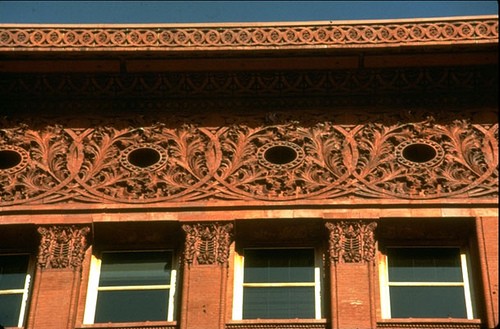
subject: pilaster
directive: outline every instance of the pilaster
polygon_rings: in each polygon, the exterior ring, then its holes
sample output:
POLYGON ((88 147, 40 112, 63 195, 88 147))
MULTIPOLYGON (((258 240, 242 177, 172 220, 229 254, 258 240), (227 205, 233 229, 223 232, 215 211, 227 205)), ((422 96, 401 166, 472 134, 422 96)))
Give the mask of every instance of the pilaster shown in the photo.
POLYGON ((374 308, 374 263, 376 246, 375 245, 374 231, 377 225, 375 221, 349 221, 327 222, 326 227, 329 233, 328 259, 331 282, 331 299, 330 303, 332 318, 332 328, 336 329, 345 328, 357 328, 362 329, 375 328, 376 324, 374 308))
POLYGON ((56 226, 41 226, 37 229, 41 237, 37 261, 37 268, 34 286, 32 307, 27 328, 39 329, 68 328, 74 328, 76 304, 78 297, 79 286, 81 281, 81 268, 87 246, 87 235, 91 229, 86 226, 76 226, 58 225, 56 226))
POLYGON ((228 275, 229 250, 233 235, 233 223, 226 223, 214 222, 212 223, 203 223, 185 224, 182 228, 186 235, 184 258, 182 309, 181 314, 181 329, 224 329, 224 320, 226 300, 226 294, 228 275))

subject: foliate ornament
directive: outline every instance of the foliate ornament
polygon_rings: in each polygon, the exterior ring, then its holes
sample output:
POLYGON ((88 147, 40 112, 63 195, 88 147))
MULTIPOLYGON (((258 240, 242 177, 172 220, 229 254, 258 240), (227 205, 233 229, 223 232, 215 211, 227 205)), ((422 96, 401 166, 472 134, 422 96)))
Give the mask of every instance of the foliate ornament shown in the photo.
POLYGON ((74 120, 61 118, 56 125, 53 121, 1 122, 6 128, 0 129, 0 199, 2 207, 30 204, 55 204, 64 202, 129 204, 203 202, 218 201, 273 202, 307 200, 330 202, 338 198, 423 200, 446 198, 492 198, 498 195, 498 124, 485 112, 458 113, 449 111, 434 119, 422 114, 407 114, 392 110, 380 113, 358 111, 350 113, 301 112, 299 122, 295 114, 278 112, 269 114, 211 114, 209 118, 204 114, 169 117, 160 116, 145 120, 137 116, 108 119, 90 116, 82 127, 73 127, 74 120), (470 123, 482 121, 481 115, 485 115, 488 123, 470 123))
POLYGON ((63 269, 70 268, 75 270, 80 269, 84 258, 84 254, 87 247, 87 241, 86 236, 90 231, 90 227, 80 227, 74 226, 61 226, 39 227, 38 231, 41 236, 41 240, 39 248, 38 259, 38 266, 47 269, 63 269))
POLYGON ((229 251, 233 236, 233 224, 224 224, 216 222, 217 223, 208 223, 188 224, 182 225, 182 228, 186 234, 184 257, 185 264, 194 265, 211 265, 215 264, 224 265, 228 265, 229 251))
POLYGON ((6 168, 0 170, 0 199, 2 203, 7 202, 17 203, 26 200, 34 201, 44 199, 45 202, 57 201, 65 198, 72 178, 68 157, 72 155, 70 147, 71 138, 60 125, 47 126, 39 130, 29 128, 26 124, 21 124, 15 128, 0 129, 0 158, 1 166, 6 168))
POLYGON ((446 125, 435 123, 432 117, 423 121, 390 125, 375 123, 366 124, 354 137, 359 153, 359 160, 353 173, 359 183, 356 194, 367 197, 379 197, 384 195, 391 198, 422 199, 456 196, 468 197, 493 194, 498 185, 491 180, 497 175, 498 155, 497 138, 498 124, 487 125, 472 124, 466 120, 455 120, 446 125))
POLYGON ((330 261, 333 263, 358 263, 371 262, 374 260, 376 247, 375 244, 374 232, 377 226, 377 222, 355 221, 341 221, 337 222, 329 222, 325 224, 329 232, 329 251, 330 261))
POLYGON ((226 187, 230 196, 235 199, 280 200, 302 199, 307 197, 312 198, 321 195, 339 196, 350 193, 350 186, 349 176, 357 157, 356 152, 350 144, 350 133, 343 129, 338 129, 329 122, 319 123, 311 127, 303 127, 292 121, 261 127, 251 127, 243 125, 235 125, 221 131, 219 139, 224 156, 217 172, 217 180, 226 187))
POLYGON ((89 195, 97 195, 108 200, 122 202, 141 203, 154 201, 167 201, 174 198, 185 199, 192 197, 203 197, 204 193, 198 192, 204 188, 208 192, 207 185, 211 179, 220 157, 215 148, 216 143, 203 129, 199 129, 192 125, 184 125, 176 129, 167 128, 161 124, 138 128, 114 129, 110 127, 100 127, 89 131, 83 140, 83 161, 78 180, 89 195))

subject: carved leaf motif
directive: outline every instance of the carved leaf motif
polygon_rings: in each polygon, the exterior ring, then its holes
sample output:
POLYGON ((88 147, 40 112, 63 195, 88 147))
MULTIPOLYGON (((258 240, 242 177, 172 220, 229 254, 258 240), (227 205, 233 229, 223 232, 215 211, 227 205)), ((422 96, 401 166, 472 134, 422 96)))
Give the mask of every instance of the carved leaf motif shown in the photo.
POLYGON ((0 130, 0 151, 11 144, 21 148, 19 153, 23 165, 16 169, 0 170, 0 199, 3 206, 74 201, 85 202, 150 203, 171 201, 220 200, 276 201, 310 199, 330 201, 338 197, 424 199, 458 197, 495 197, 498 192, 498 123, 472 124, 460 118, 462 114, 436 120, 423 114, 413 115, 404 113, 400 116, 392 112, 384 114, 383 124, 365 113, 351 115, 365 123, 349 124, 336 124, 328 114, 303 115, 305 124, 294 120, 294 115, 275 113, 245 115, 244 120, 228 114, 221 115, 225 122, 232 122, 225 127, 203 127, 205 116, 201 116, 196 124, 181 125, 187 118, 172 119, 175 127, 167 127, 160 116, 154 123, 143 118, 115 119, 108 121, 97 119, 88 120, 89 128, 71 128, 72 120, 67 120, 55 125, 51 122, 2 123, 10 128, 0 130), (127 151, 145 146, 158 150, 163 162, 153 167, 142 168, 128 162, 127 151), (437 156, 430 163, 408 160, 403 154, 404 145, 411 145, 415 141, 435 149, 437 156), (297 155, 295 161, 283 164, 270 164, 263 154, 266 149, 277 145, 287 147, 297 155))

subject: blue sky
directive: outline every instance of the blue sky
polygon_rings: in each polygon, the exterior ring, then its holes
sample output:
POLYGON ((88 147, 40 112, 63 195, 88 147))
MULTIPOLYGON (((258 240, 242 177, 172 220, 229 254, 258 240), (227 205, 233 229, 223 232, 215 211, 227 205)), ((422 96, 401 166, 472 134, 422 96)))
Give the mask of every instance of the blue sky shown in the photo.
POLYGON ((419 18, 453 16, 485 15, 498 14, 498 4, 496 0, 484 1, 325 1, 80 1, 0 1, 0 23, 188 23, 295 21, 333 20, 383 19, 394 18, 419 18))

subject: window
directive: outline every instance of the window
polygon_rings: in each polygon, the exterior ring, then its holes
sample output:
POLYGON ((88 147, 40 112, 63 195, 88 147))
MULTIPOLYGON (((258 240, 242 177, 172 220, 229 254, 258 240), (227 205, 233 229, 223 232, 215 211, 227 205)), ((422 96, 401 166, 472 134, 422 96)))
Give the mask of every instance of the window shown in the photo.
POLYGON ((26 312, 30 284, 31 278, 29 264, 30 266, 30 255, 22 254, 24 255, 0 255, 0 324, 6 327, 22 327, 26 312))
POLYGON ((384 318, 462 318, 473 319, 473 308, 469 284, 466 255, 460 248, 440 247, 421 247, 405 248, 388 248, 386 256, 381 264, 382 314, 384 318))
POLYGON ((321 319, 320 274, 320 267, 321 259, 311 247, 307 249, 244 249, 244 255, 236 257, 235 270, 235 291, 234 296, 233 319, 237 320, 246 319, 288 319, 292 318, 321 319))
POLYGON ((100 258, 94 256, 92 261, 84 323, 89 324, 95 323, 118 322, 165 321, 174 321, 174 303, 176 272, 173 262, 173 254, 169 251, 145 251, 143 252, 103 252, 100 258))

